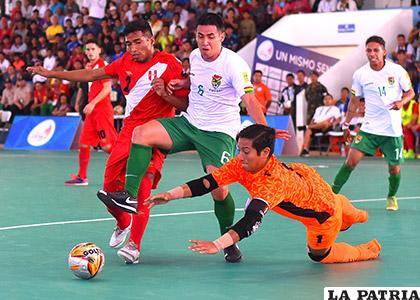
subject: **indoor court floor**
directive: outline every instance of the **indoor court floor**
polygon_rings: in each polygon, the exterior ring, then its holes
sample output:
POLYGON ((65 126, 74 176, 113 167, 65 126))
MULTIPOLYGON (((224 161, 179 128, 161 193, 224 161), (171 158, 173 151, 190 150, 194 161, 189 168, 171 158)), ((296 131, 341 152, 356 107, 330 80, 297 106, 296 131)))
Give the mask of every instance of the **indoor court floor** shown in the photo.
MULTIPOLYGON (((115 225, 103 205, 96 197, 96 191, 102 187, 102 180, 107 154, 93 152, 89 168, 89 187, 67 187, 62 183, 78 168, 77 152, 0 151, 0 187, 1 191, 0 222, 0 299, 243 299, 323 299, 323 290, 325 286, 406 287, 419 286, 420 260, 417 256, 420 248, 420 161, 407 161, 402 167, 402 181, 398 195, 400 211, 388 213, 385 209, 385 199, 388 188, 388 176, 386 162, 380 158, 366 158, 354 172, 342 191, 357 207, 368 210, 370 217, 368 223, 355 225, 350 229, 340 234, 338 240, 356 244, 364 243, 376 237, 381 243, 383 248, 380 260, 347 264, 325 265, 312 262, 306 254, 305 231, 301 224, 270 212, 259 229, 254 235, 240 243, 244 258, 240 264, 226 264, 221 254, 205 256, 190 252, 187 247, 189 238, 213 240, 220 235, 210 196, 180 200, 152 209, 152 216, 142 244, 141 261, 139 265, 125 265, 108 245, 110 235, 115 225), (96 243, 105 252, 105 265, 101 274, 89 281, 76 279, 67 268, 67 255, 75 244, 88 241, 96 243)), ((158 191, 164 191, 203 174, 198 157, 193 154, 176 154, 167 159, 158 191)), ((285 163, 303 162, 315 167, 330 184, 343 161, 342 157, 311 157, 306 159, 296 158, 284 158, 285 163)), ((248 196, 242 187, 235 185, 231 189, 237 205, 236 221, 243 215, 242 208, 248 196)))

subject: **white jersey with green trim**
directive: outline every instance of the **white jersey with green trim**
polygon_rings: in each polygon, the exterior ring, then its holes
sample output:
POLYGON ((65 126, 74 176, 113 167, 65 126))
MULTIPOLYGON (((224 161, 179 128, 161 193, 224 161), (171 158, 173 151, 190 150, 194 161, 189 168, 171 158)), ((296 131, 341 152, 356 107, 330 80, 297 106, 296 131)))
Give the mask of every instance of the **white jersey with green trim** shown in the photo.
POLYGON ((189 105, 184 115, 190 123, 201 130, 225 133, 235 138, 240 129, 240 124, 239 104, 243 95, 249 92, 253 92, 253 87, 250 81, 251 72, 249 67, 245 61, 236 53, 223 47, 218 58, 212 62, 208 62, 203 59, 198 48, 193 50, 190 56, 190 79, 191 83, 189 97, 189 105))
POLYGON ((373 134, 385 136, 397 137, 402 136, 402 119, 400 110, 391 110, 392 103, 398 100, 401 100, 403 92, 408 92, 412 87, 409 75, 403 67, 390 61, 386 60, 383 68, 379 71, 373 70, 368 63, 363 66, 356 71, 353 76, 352 89, 352 95, 365 98, 365 113, 361 130, 373 134))

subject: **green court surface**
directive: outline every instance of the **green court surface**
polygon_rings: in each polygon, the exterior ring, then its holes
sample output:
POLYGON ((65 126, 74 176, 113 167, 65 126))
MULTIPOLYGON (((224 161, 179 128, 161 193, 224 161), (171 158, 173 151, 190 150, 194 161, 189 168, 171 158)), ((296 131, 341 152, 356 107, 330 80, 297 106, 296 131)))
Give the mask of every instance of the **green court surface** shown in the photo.
MULTIPOLYGON (((240 243, 245 260, 238 264, 226 264, 221 254, 210 256, 199 255, 188 251, 188 239, 196 238, 212 240, 219 236, 217 222, 212 211, 212 201, 209 196, 175 201, 167 205, 154 208, 144 240, 141 255, 141 263, 137 265, 125 265, 117 256, 115 250, 108 247, 108 240, 115 225, 100 201, 96 199, 96 192, 101 186, 106 157, 105 153, 92 153, 89 174, 90 185, 86 187, 64 187, 63 182, 77 167, 77 152, 46 152, 0 151, 0 187, 1 191, 0 226, 0 299, 322 299, 324 286, 394 286, 419 286, 420 261, 417 256, 420 248, 419 230, 420 226, 420 161, 408 161, 403 166, 399 196, 399 212, 387 212, 384 207, 388 184, 386 162, 376 158, 364 159, 341 192, 356 201, 355 205, 368 211, 371 217, 367 223, 355 225, 349 230, 340 234, 338 240, 355 244, 364 243, 376 237, 384 247, 380 260, 348 264, 324 265, 312 262, 306 254, 305 231, 301 224, 273 213, 268 214, 258 232, 240 243), (92 241, 103 249, 106 259, 104 269, 98 277, 88 281, 76 279, 67 268, 67 254, 76 243, 92 241)), ((167 159, 158 191, 165 190, 202 174, 198 156, 191 154, 172 155, 167 159)), ((337 157, 313 157, 308 159, 286 158, 285 163, 300 161, 315 167, 330 183, 344 159, 337 157)), ((231 188, 238 208, 236 219, 240 218, 248 194, 236 184, 231 188)))

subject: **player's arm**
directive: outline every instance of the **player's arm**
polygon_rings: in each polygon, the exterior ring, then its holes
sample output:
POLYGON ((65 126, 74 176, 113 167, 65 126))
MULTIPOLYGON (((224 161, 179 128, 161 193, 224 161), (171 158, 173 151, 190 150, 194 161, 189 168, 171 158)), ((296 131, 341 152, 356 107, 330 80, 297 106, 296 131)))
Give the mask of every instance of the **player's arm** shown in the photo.
POLYGON ((110 81, 108 82, 103 83, 103 88, 92 101, 87 104, 83 110, 83 112, 86 114, 91 114, 97 104, 102 101, 111 93, 112 89, 112 85, 110 81))
POLYGON ((193 252, 198 252, 201 254, 214 254, 253 234, 258 229, 262 222, 264 216, 267 212, 269 208, 268 204, 264 201, 260 199, 253 199, 245 210, 244 216, 234 225, 233 225, 229 231, 214 241, 190 240, 193 245, 189 247, 193 252))
MULTIPOLYGON (((156 93, 160 96, 166 101, 178 109, 182 111, 186 111, 187 108, 189 103, 188 99, 188 95, 184 96, 177 96, 173 93, 169 93, 164 81, 162 78, 155 78, 152 82, 152 86, 156 93)), ((171 83, 168 83, 168 87, 169 85, 171 83)))
POLYGON ((97 80, 105 79, 109 79, 112 77, 105 73, 105 68, 93 69, 87 69, 68 71, 60 71, 48 70, 41 66, 35 66, 33 67, 28 67, 27 69, 30 73, 34 74, 38 74, 45 77, 50 78, 56 78, 71 81, 80 81, 89 82, 97 80))
POLYGON ((207 175, 202 177, 188 182, 180 186, 174 188, 166 192, 154 195, 145 200, 145 203, 152 207, 155 205, 165 204, 173 200, 185 198, 201 196, 211 192, 219 187, 219 185, 211 173, 207 175))
MULTIPOLYGON (((251 92, 249 93, 245 93, 241 98, 241 99, 245 106, 249 114, 256 123, 261 124, 267 126, 267 122, 260 105, 256 99, 254 94, 255 93, 251 92)), ((287 140, 290 136, 287 130, 284 130, 276 129, 276 138, 282 138, 287 140)))
POLYGON ((412 99, 414 99, 415 95, 413 88, 410 88, 407 92, 403 92, 401 100, 398 100, 392 103, 390 109, 393 110, 399 110, 407 103, 412 99))

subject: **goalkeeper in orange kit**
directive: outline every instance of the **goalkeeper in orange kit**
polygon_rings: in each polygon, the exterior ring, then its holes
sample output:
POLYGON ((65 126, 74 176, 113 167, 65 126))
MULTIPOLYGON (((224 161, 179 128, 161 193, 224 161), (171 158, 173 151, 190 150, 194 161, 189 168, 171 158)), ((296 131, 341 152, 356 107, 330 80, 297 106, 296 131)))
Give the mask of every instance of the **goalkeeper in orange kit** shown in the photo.
POLYGON ((368 213, 353 206, 344 195, 335 195, 328 184, 314 169, 304 164, 293 164, 287 165, 279 161, 274 155, 275 129, 256 124, 243 129, 237 136, 239 155, 214 172, 168 191, 148 198, 145 202, 152 206, 158 204, 163 204, 175 199, 199 196, 210 192, 219 187, 238 182, 246 188, 252 197, 245 210, 244 217, 231 227, 229 231, 214 241, 191 240, 190 250, 204 254, 214 254, 249 236, 256 231, 269 209, 289 218, 297 220, 304 224, 307 230, 308 255, 312 260, 323 263, 337 263, 370 260, 379 258, 381 247, 377 240, 372 240, 365 244, 355 246, 345 243, 336 243, 335 241, 340 231, 346 230, 353 224, 366 222, 368 218, 368 213))

